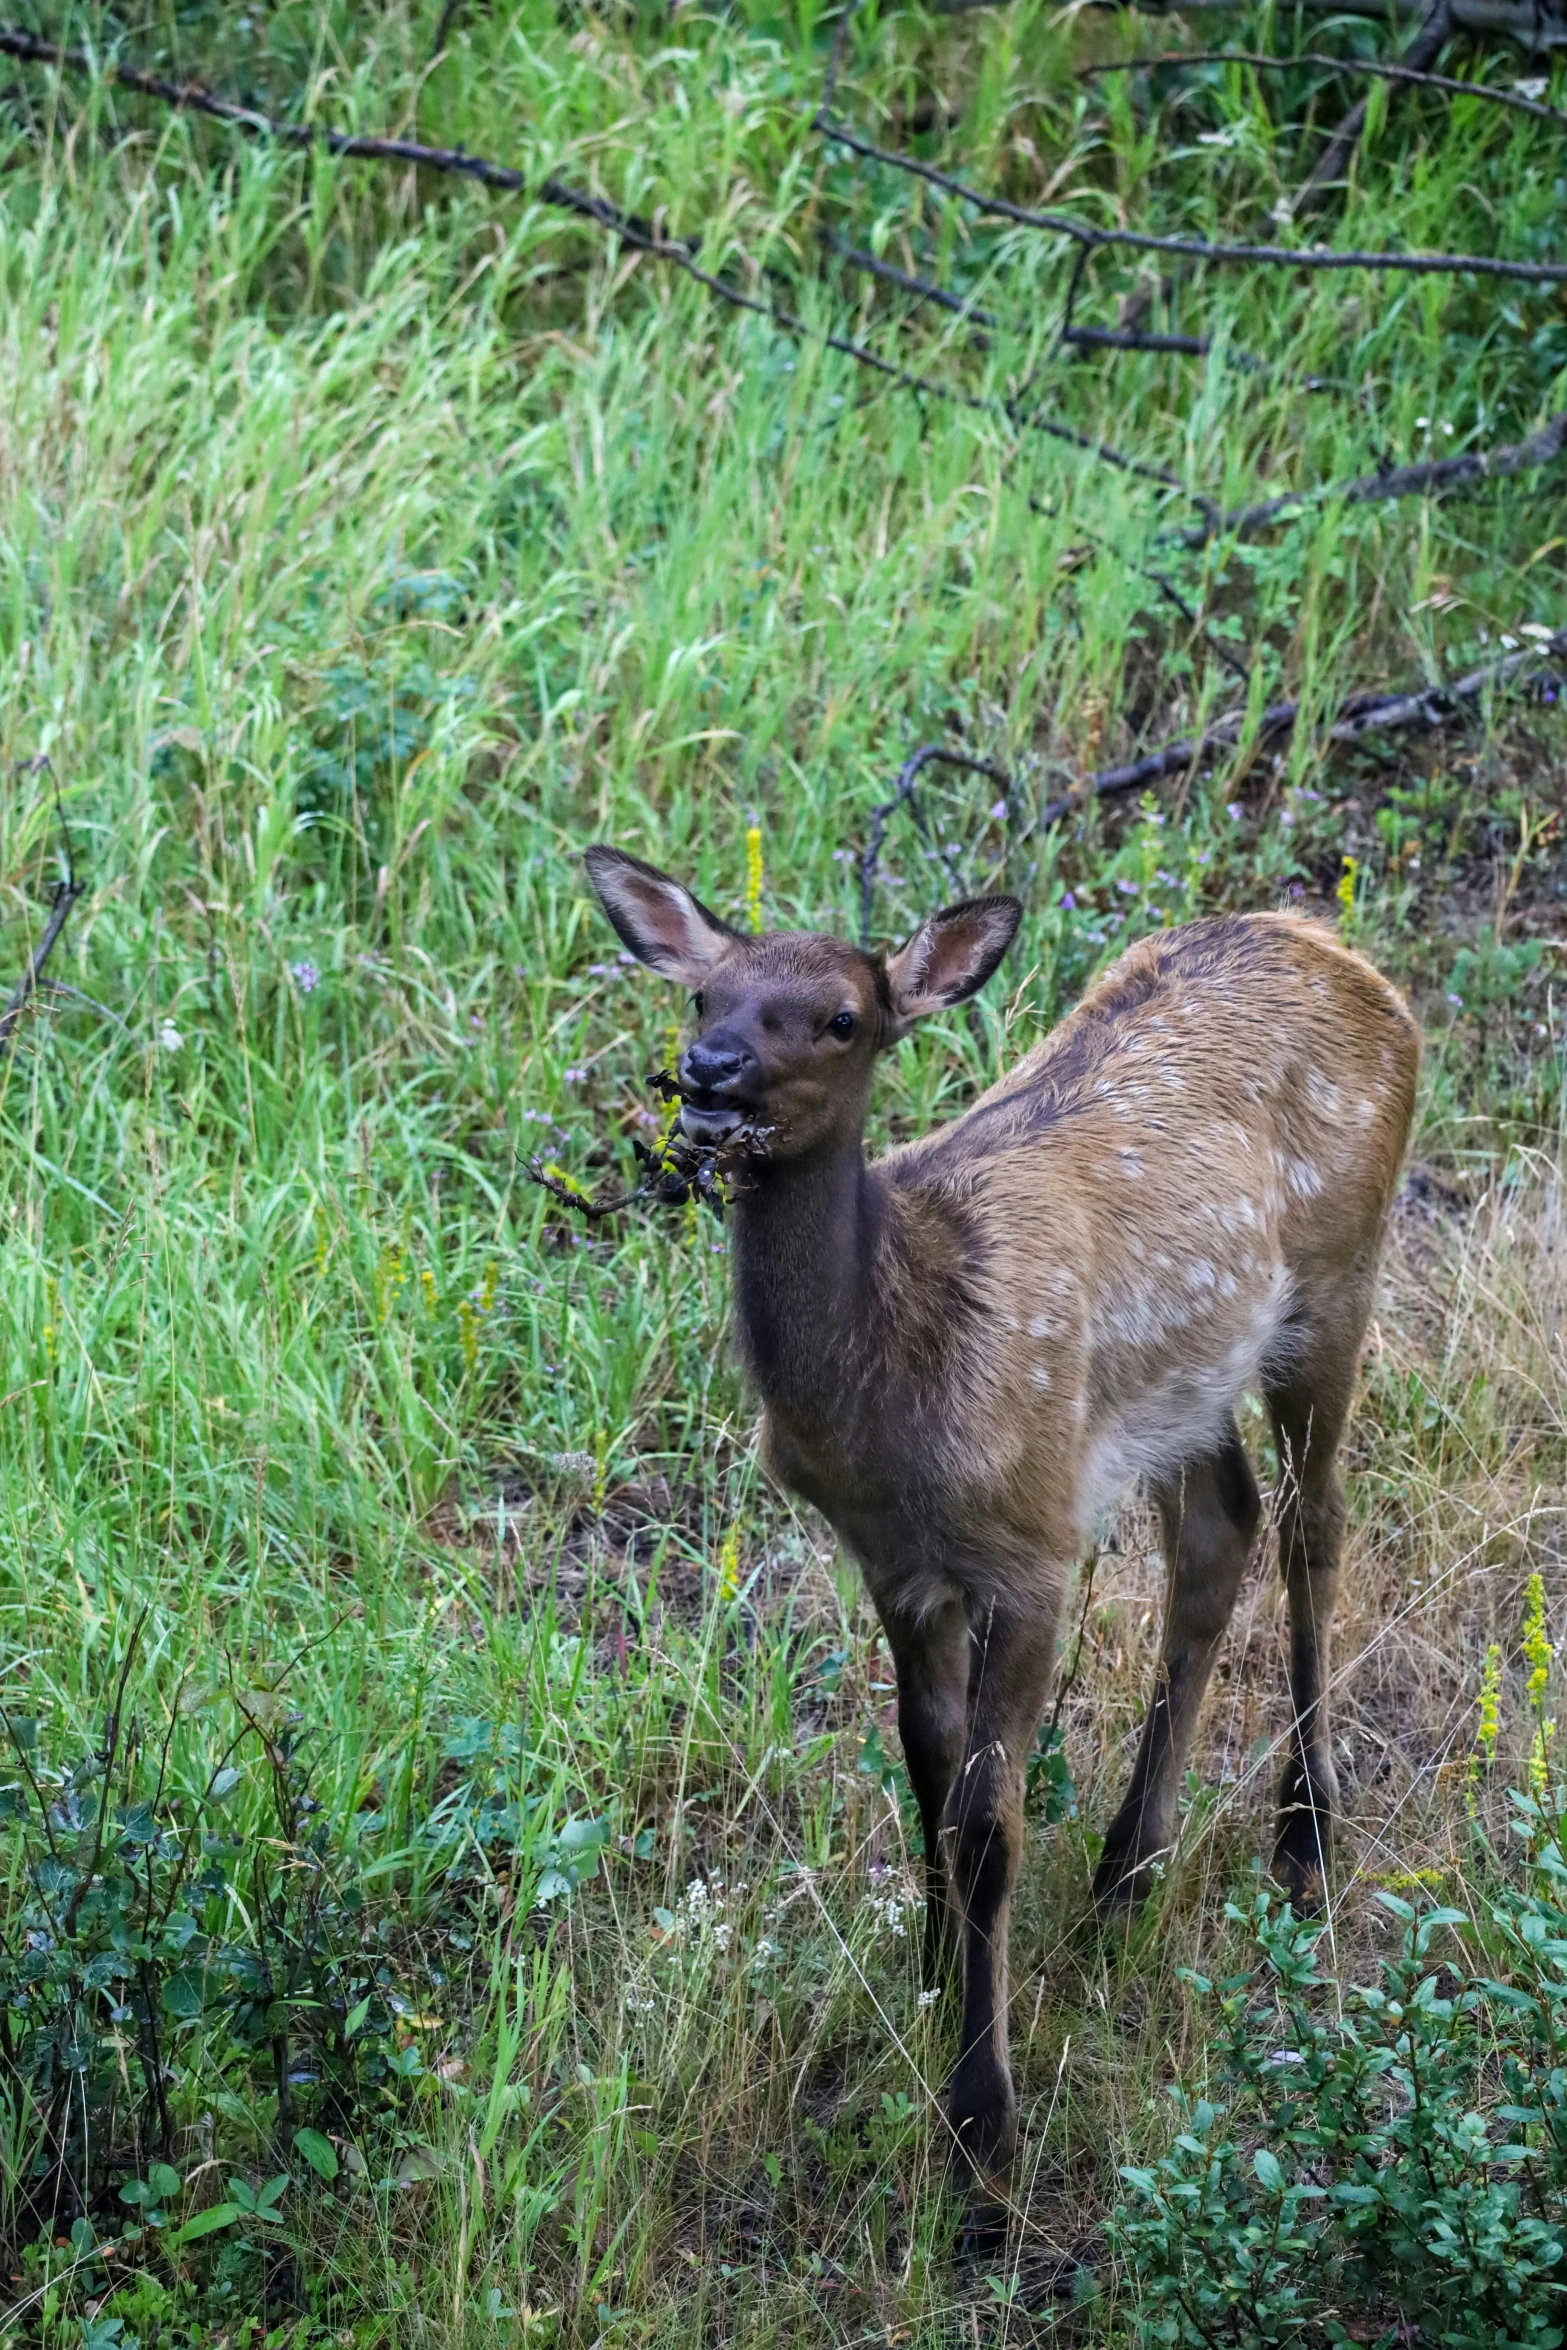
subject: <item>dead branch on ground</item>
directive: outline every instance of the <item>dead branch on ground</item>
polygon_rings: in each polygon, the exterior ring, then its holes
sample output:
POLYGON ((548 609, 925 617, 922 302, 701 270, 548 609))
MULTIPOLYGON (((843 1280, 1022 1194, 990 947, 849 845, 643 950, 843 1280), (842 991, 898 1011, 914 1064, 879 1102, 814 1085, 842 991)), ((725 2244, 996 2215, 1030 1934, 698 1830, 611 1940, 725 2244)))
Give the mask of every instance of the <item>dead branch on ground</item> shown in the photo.
POLYGON ((44 757, 30 763, 30 772, 47 772, 55 791, 56 808, 66 852, 66 876, 54 886, 46 926, 0 1016, 0 1052, 9 1047, 25 1008, 37 988, 48 959, 63 932, 74 905, 87 885, 77 878, 70 834, 48 759, 44 757))
POLYGON ((1411 274, 1474 274, 1532 283, 1567 282, 1567 263, 1522 262, 1486 256, 1212 242, 1202 239, 1126 229, 1097 228, 1070 215, 1028 207, 980 190, 933 165, 898 150, 884 148, 837 123, 819 109, 812 125, 826 140, 864 158, 904 172, 973 205, 980 213, 1057 234, 1087 247, 1161 252, 1212 263, 1254 263, 1321 271, 1367 270, 1411 274))
MULTIPOLYGON (((1452 0, 1453 22, 1461 30, 1509 38, 1526 50, 1542 52, 1567 45, 1567 10, 1559 1, 1548 7, 1540 0, 1452 0)), ((1294 0, 1294 5, 1309 13, 1338 17, 1351 16, 1391 22, 1422 13, 1421 0, 1294 0)), ((1166 18, 1249 9, 1254 0, 1169 0, 1169 4, 1145 6, 1143 13, 1166 18)), ((940 13, 961 13, 987 5, 999 4, 999 0, 934 0, 940 13)), ((1097 12, 1121 11, 1125 0, 1081 0, 1081 4, 1097 12)))
MULTIPOLYGON (((1219 535, 1248 536, 1308 504, 1369 504, 1416 495, 1439 495, 1454 489, 1550 466, 1567 456, 1567 413, 1566 409, 1551 417, 1539 430, 1521 442, 1403 466, 1364 476, 1348 483, 1281 495, 1221 517, 1219 535)), ((1214 535, 1202 524, 1180 533, 1182 543, 1198 548, 1214 535)))
POLYGON ((1304 65, 1317 65, 1347 76, 1362 76, 1431 88, 1448 95, 1479 98, 1567 129, 1567 113, 1512 90, 1502 90, 1485 83, 1381 61, 1341 57, 1314 49, 1283 55, 1241 49, 1228 48, 1185 52, 1164 52, 1079 67, 1076 78, 1086 80, 1156 68, 1163 69, 1221 63, 1243 64, 1258 70, 1282 72, 1304 65))
MULTIPOLYGON (((1566 627, 1539 643, 1504 656, 1452 683, 1402 692, 1365 692, 1344 700, 1324 727, 1325 742, 1354 743, 1371 734, 1419 727, 1436 728, 1455 722, 1491 691, 1528 675, 1546 691, 1563 689, 1547 664, 1567 657, 1566 627)), ((1196 737, 1183 737, 1135 761, 1089 774, 1076 789, 1048 803, 1036 819, 1041 826, 1056 822, 1091 799, 1122 796, 1178 773, 1194 773, 1238 745, 1247 731, 1247 713, 1236 710, 1196 737)), ((1274 745, 1292 733, 1303 712, 1300 700, 1271 704, 1258 718, 1254 736, 1259 746, 1274 745)))
MULTIPOLYGON (((859 859, 862 946, 869 948, 871 934, 872 892, 889 823, 899 808, 906 806, 919 834, 929 844, 929 835, 915 794, 919 779, 926 766, 936 763, 987 776, 1002 788, 1001 821, 1005 823, 1013 783, 1005 770, 991 762, 935 744, 924 745, 909 757, 899 771, 891 797, 871 812, 869 839, 859 859)), ((953 887, 961 887, 953 862, 940 842, 931 851, 944 863, 953 887)))
MULTIPOLYGON (((1331 185, 1348 173, 1369 113, 1370 93, 1359 98, 1341 122, 1291 204, 1291 212, 1297 216, 1321 200, 1331 185)), ((1433 65, 1452 34, 1451 0, 1433 0, 1402 62, 1413 72, 1423 72, 1433 65)))

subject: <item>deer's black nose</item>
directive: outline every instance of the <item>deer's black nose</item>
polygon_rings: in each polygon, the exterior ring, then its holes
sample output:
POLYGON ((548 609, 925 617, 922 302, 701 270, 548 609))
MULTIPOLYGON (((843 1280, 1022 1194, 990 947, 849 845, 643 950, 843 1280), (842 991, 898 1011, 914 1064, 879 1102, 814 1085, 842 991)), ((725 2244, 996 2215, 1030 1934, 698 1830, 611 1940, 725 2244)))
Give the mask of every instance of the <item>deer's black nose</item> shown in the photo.
POLYGON ((692 1041, 683 1056, 680 1072, 683 1084, 689 1091, 709 1095, 723 1095, 735 1092, 758 1073, 757 1057, 742 1041, 718 1032, 692 1041))

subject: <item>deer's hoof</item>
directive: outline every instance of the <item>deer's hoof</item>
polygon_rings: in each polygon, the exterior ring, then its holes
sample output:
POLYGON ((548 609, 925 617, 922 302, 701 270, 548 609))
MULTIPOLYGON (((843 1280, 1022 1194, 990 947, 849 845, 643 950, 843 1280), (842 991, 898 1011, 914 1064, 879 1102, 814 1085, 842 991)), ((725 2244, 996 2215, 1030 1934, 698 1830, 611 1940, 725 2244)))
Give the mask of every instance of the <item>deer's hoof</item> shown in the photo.
POLYGON ((1151 1861, 1131 1851, 1113 1851, 1107 1848, 1095 1870, 1091 1898, 1095 1913, 1108 1922, 1124 1919, 1144 1901, 1153 1888, 1154 1878, 1151 1861))
POLYGON ((976 2266, 995 2262, 1005 2251, 1008 2226, 1008 2211, 1005 2204, 976 2189, 966 2208, 957 2239, 957 2256, 961 2264, 976 2266))

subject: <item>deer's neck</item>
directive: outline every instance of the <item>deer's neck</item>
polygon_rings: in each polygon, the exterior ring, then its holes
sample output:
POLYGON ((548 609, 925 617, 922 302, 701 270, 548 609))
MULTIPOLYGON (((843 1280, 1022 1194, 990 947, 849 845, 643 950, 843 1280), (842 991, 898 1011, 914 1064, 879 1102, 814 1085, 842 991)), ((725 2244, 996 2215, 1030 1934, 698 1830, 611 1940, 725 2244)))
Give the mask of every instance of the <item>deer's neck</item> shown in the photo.
POLYGON ((736 1306, 744 1355, 765 1403, 797 1425, 832 1424, 848 1404, 870 1347, 875 1305, 873 1271, 876 1237, 884 1212, 881 1181, 866 1165, 858 1138, 816 1158, 759 1169, 754 1184, 735 1200, 731 1219, 736 1306))

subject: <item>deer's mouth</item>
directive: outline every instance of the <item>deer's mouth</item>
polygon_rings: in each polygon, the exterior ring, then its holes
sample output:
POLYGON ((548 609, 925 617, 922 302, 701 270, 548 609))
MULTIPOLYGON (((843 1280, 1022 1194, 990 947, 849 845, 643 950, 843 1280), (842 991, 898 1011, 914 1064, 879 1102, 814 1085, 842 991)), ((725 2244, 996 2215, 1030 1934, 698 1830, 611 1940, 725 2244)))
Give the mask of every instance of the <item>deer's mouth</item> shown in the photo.
POLYGON ((683 1096, 680 1113, 680 1126, 683 1133, 693 1141, 709 1146, 719 1144, 737 1132, 747 1121, 747 1113, 741 1106, 715 1098, 689 1093, 683 1096))

